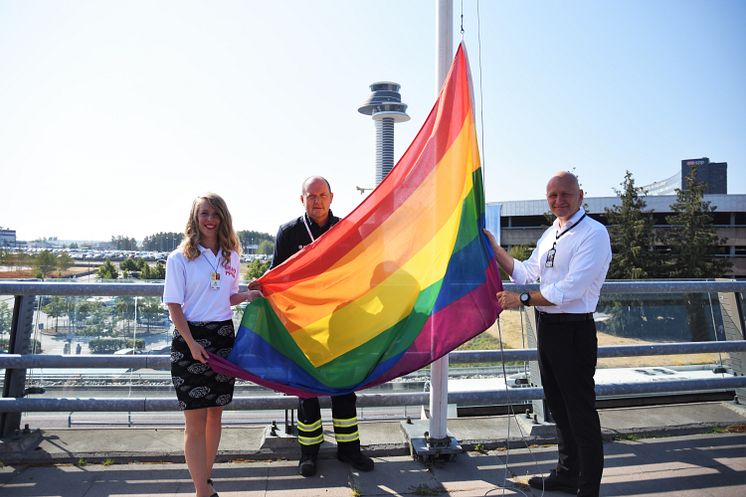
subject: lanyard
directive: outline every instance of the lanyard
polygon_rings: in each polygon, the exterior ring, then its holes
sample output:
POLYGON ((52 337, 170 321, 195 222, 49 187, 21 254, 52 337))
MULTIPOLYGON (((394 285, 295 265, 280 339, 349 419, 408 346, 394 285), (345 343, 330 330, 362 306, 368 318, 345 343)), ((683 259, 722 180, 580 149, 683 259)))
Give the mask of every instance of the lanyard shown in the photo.
POLYGON ((311 231, 308 223, 306 219, 306 215, 304 213, 303 218, 303 220, 305 228, 310 238, 312 243, 315 241, 315 237, 313 235, 311 231))
POLYGON ((210 267, 214 271, 211 273, 210 288, 217 291, 220 287, 220 274, 218 271, 219 259, 217 265, 213 266, 208 257, 206 252, 201 252, 210 267))
POLYGON ((217 268, 219 264, 219 261, 217 265, 213 266, 206 254, 206 252, 202 252, 202 254, 210 267, 211 267, 217 274, 218 270, 217 268))
POLYGON ((560 232, 558 231, 555 236, 555 241, 557 240, 566 233, 570 231, 576 227, 582 220, 586 218, 587 214, 588 213, 584 213, 578 220, 574 225, 564 231, 560 232))
POLYGON ((556 254, 556 248, 557 240, 566 233, 573 229, 586 217, 587 213, 584 213, 573 226, 560 233, 558 230, 555 235, 555 240, 551 249, 547 252, 547 256, 544 267, 547 268, 553 268, 556 254))

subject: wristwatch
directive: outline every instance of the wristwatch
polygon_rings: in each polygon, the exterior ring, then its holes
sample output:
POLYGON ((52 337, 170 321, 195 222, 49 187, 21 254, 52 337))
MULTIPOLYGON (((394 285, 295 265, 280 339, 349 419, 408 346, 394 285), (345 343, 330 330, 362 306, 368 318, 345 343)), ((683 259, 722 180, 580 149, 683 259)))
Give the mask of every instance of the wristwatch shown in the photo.
POLYGON ((531 298, 529 293, 528 292, 524 292, 520 294, 520 302, 524 305, 529 305, 530 299, 531 298))

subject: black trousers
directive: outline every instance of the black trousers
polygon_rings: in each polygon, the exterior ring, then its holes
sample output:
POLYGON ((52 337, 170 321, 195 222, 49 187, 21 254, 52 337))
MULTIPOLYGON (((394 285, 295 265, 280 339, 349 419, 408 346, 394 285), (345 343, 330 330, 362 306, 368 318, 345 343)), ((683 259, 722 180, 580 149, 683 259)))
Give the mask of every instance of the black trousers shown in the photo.
POLYGON ((595 405, 594 375, 597 359, 597 341, 595 324, 593 319, 564 321, 555 317, 543 317, 537 312, 539 365, 545 397, 557 427, 559 456, 556 470, 558 474, 572 478, 578 477, 579 497, 598 497, 603 469, 603 445, 599 418, 595 405))
MULTIPOLYGON (((357 419, 356 414, 356 397, 355 393, 331 397, 333 425, 338 452, 346 454, 353 454, 360 450, 360 445, 357 419)), ((298 413, 298 440, 300 444, 302 454, 314 456, 318 454, 319 449, 323 441, 323 429, 321 419, 321 412, 318 398, 300 399, 298 413)))

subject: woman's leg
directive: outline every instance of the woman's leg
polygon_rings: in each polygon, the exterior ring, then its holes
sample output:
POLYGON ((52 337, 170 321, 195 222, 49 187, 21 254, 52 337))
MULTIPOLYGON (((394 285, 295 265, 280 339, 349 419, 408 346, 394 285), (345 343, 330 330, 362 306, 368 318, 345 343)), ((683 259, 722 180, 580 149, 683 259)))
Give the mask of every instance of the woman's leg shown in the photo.
POLYGON ((212 490, 206 481, 210 476, 206 470, 208 458, 206 440, 206 429, 209 409, 194 409, 184 411, 185 420, 184 443, 184 450, 187 466, 194 484, 197 497, 206 497, 212 495, 212 490))
POLYGON ((216 457, 221 438, 222 426, 222 417, 223 407, 211 407, 207 409, 206 428, 206 441, 205 445, 206 451, 205 470, 207 475, 206 478, 210 477, 216 457))

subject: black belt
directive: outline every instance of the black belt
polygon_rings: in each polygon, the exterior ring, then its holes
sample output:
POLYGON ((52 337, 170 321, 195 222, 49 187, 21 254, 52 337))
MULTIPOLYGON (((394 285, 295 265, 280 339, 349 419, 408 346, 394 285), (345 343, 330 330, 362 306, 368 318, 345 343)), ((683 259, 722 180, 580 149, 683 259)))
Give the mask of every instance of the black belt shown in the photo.
POLYGON ((536 310, 537 319, 543 322, 548 323, 576 322, 589 321, 594 321, 593 313, 549 313, 536 310))

